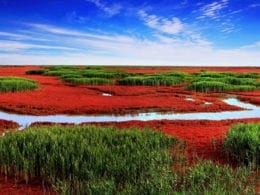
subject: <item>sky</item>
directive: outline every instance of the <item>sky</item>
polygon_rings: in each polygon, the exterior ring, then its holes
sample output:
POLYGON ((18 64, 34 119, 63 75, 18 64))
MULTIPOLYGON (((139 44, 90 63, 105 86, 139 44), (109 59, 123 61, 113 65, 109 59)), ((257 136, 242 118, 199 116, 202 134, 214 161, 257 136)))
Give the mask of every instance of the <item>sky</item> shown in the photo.
POLYGON ((173 65, 178 66, 185 65, 194 66, 198 65, 211 66, 260 66, 260 0, 206 0, 202 1, 190 0, 89 0, 0 0, 0 64, 43 64, 108 65, 173 65))

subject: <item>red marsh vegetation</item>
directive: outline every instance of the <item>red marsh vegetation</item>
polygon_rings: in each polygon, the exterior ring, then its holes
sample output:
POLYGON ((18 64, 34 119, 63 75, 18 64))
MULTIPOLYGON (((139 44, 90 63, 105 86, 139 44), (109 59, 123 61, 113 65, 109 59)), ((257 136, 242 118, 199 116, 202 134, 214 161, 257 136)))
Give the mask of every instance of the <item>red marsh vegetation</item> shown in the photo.
MULTIPOLYGON (((26 71, 40 68, 35 66, 29 66, 25 67, 6 67, 0 69, 0 76, 16 76, 28 78, 35 80, 40 84, 37 90, 18 93, 0 93, 0 106, 1 110, 25 114, 43 115, 54 114, 98 114, 111 113, 116 114, 133 113, 143 111, 166 111, 189 112, 201 112, 218 111, 239 110, 238 107, 228 105, 222 102, 218 97, 225 97, 227 94, 215 93, 197 93, 193 91, 187 90, 185 85, 171 86, 122 86, 114 85, 96 86, 74 85, 63 82, 56 77, 52 76, 30 75, 26 75, 26 71), (113 96, 103 96, 102 93, 108 93, 113 96), (192 97, 195 101, 184 99, 188 97, 192 97), (203 102, 210 102, 213 104, 205 105, 203 102)), ((259 91, 253 92, 238 92, 232 93, 247 101, 258 104, 260 104, 259 91)), ((252 71, 259 71, 259 69, 252 69, 252 71)))
MULTIPOLYGON (((241 108, 225 104, 220 98, 228 97, 226 93, 200 93, 188 90, 185 84, 174 86, 130 86, 108 85, 76 85, 65 83, 55 76, 27 75, 26 71, 31 70, 42 69, 38 66, 27 66, 21 67, 15 66, 13 67, 4 67, 0 68, 0 76, 10 76, 23 77, 35 80, 39 83, 39 88, 31 91, 15 93, 0 93, 0 110, 24 114, 40 115, 57 114, 112 114, 136 113, 142 111, 166 111, 189 112, 212 112, 236 110, 241 110, 241 108), (206 105, 205 102, 209 102, 213 104, 206 105), (103 96, 104 93, 112 96, 103 96), (192 98, 192 101, 185 98, 192 98)), ((207 159, 224 164, 229 162, 223 154, 221 149, 221 145, 226 136, 228 130, 232 124, 243 122, 260 122, 260 118, 253 119, 225 120, 220 121, 200 120, 189 121, 187 120, 159 120, 145 121, 113 122, 91 123, 92 124, 105 126, 109 125, 113 125, 121 128, 134 126, 143 128, 148 127, 163 132, 168 135, 176 137, 187 142, 187 157, 192 161, 200 159, 207 159)), ((260 68, 238 68, 214 67, 210 68, 200 67, 189 67, 185 68, 173 67, 162 67, 158 68, 152 67, 126 67, 119 69, 128 72, 133 72, 153 74, 159 72, 181 71, 189 73, 205 71, 238 72, 260 72, 260 68)), ((0 190, 1 194, 45 194, 40 178, 35 178, 27 183, 23 180, 19 180, 15 183, 13 179, 7 178, 0 175, 0 190)), ((260 90, 251 92, 229 92, 228 95, 235 95, 241 100, 260 105, 260 90)), ((0 132, 9 129, 17 128, 18 124, 13 122, 0 119, 0 132)), ((52 125, 48 123, 42 123, 40 124, 52 125)), ((109 67, 105 69, 115 69, 109 67)))

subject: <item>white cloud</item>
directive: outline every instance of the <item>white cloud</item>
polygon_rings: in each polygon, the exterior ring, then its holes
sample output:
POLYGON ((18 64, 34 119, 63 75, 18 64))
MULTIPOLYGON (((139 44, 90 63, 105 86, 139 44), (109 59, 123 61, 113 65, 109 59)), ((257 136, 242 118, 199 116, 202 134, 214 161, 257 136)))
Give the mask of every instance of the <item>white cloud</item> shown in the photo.
POLYGON ((250 45, 246 45, 239 48, 241 49, 253 51, 260 51, 260 41, 257 42, 250 45))
MULTIPOLYGON (((121 53, 126 49, 132 48, 133 54, 135 49, 140 51, 140 47, 149 44, 152 46, 154 45, 154 42, 148 40, 142 39, 138 39, 134 37, 129 36, 115 35, 103 35, 71 30, 47 25, 33 24, 29 24, 32 26, 38 31, 39 30, 46 34, 46 33, 50 33, 55 35, 65 35, 65 37, 60 36, 53 38, 57 41, 58 40, 63 43, 71 43, 79 45, 84 48, 90 48, 96 50, 106 50, 113 49, 120 53, 121 53)), ((158 38, 159 43, 166 43, 166 42, 174 44, 174 46, 192 46, 190 45, 196 46, 203 47, 211 45, 211 43, 204 39, 198 34, 188 30, 185 33, 184 37, 175 37, 173 38, 165 35, 155 34, 153 38, 158 38)))
POLYGON ((0 51, 11 51, 25 49, 32 48, 27 44, 26 44, 14 41, 0 41, 0 45, 1 47, 0 51))
POLYGON ((111 64, 116 65, 126 64, 141 65, 220 65, 224 65, 233 66, 237 65, 248 66, 260 66, 260 54, 259 43, 234 49, 214 49, 207 41, 203 42, 203 38, 193 32, 189 32, 189 39, 184 39, 176 37, 167 36, 162 34, 155 34, 153 40, 139 39, 135 37, 109 34, 102 34, 88 33, 46 25, 34 24, 30 24, 32 32, 36 32, 33 38, 37 39, 37 35, 46 37, 52 40, 53 45, 41 44, 30 44, 24 41, 0 41, 0 48, 6 48, 5 52, 0 53, 0 64, 94 64, 107 65, 111 64), (50 50, 47 54, 48 49, 55 49, 62 52, 54 53, 50 50), (34 51, 30 50, 31 55, 24 51, 28 49, 38 49, 34 51))
POLYGON ((260 52, 250 52, 246 50, 219 50, 217 51, 200 48, 181 49, 177 48, 173 49, 168 47, 153 46, 157 49, 157 53, 150 50, 152 49, 147 47, 145 51, 144 50, 141 56, 139 53, 138 57, 132 57, 132 54, 126 57, 124 56, 102 55, 88 52, 82 53, 68 53, 64 55, 36 55, 24 54, 22 55, 13 53, 11 54, 0 54, 0 63, 3 64, 47 64, 45 65, 54 64, 65 64, 84 65, 88 64, 97 65, 180 65, 178 66, 184 65, 195 66, 199 65, 212 66, 256 66, 260 67, 259 60, 260 52), (158 49, 164 49, 162 50, 158 52, 158 49), (170 51, 167 49, 171 49, 170 51))
POLYGON ((200 10, 202 14, 197 18, 201 19, 207 17, 214 19, 218 18, 220 15, 220 11, 227 7, 228 5, 228 0, 223 0, 219 1, 216 1, 212 3, 204 5, 200 10))
POLYGON ((141 18, 145 23, 149 27, 165 33, 172 34, 177 34, 183 31, 184 27, 184 26, 180 19, 176 17, 174 17, 170 19, 165 18, 156 16, 157 15, 148 15, 144 10, 140 10, 138 13, 141 18))
POLYGON ((74 48, 59 46, 48 45, 30 44, 25 43, 16 41, 12 41, 0 40, 0 51, 15 51, 29 49, 48 49, 65 50, 79 50, 75 48, 74 48))
MULTIPOLYGON (((32 27, 34 31, 40 31, 48 33, 50 33, 53 35, 63 35, 71 37, 81 37, 91 39, 99 39, 105 41, 115 41, 128 42, 132 40, 130 38, 126 36, 116 35, 115 36, 107 35, 103 34, 103 35, 98 34, 88 33, 80 31, 67 29, 49 25, 40 24, 36 24, 32 23, 34 24, 26 24, 32 27)), ((44 35, 47 36, 47 34, 44 35)))
POLYGON ((94 4, 100 9, 106 13, 106 14, 110 16, 115 16, 113 15, 119 14, 122 8, 122 6, 120 4, 116 3, 110 6, 109 6, 104 3, 100 1, 102 0, 86 0, 84 1, 90 2, 94 4))
POLYGON ((140 10, 138 13, 140 19, 144 21, 145 25, 146 25, 152 29, 158 30, 158 34, 154 35, 160 40, 163 42, 169 42, 180 43, 184 45, 194 44, 202 46, 208 45, 212 44, 210 42, 201 37, 201 35, 193 29, 190 25, 182 23, 180 19, 176 17, 174 17, 170 19, 164 17, 160 17, 155 15, 148 15, 144 10, 140 10))
POLYGON ((198 9, 193 11, 193 15, 194 13, 196 17, 195 23, 202 28, 211 30, 213 29, 218 31, 224 35, 224 36, 228 36, 228 34, 234 33, 240 31, 241 29, 239 23, 241 11, 242 12, 249 8, 245 7, 238 9, 234 7, 229 6, 229 0, 217 0, 213 2, 208 4, 202 4, 198 5, 198 9))
POLYGON ((8 32, 0 31, 0 38, 4 38, 5 39, 7 38, 13 40, 24 40, 39 41, 48 41, 47 39, 43 38, 36 38, 29 35, 26 35, 19 33, 20 34, 16 33, 12 33, 8 32))
POLYGON ((9 37, 15 38, 22 39, 26 37, 28 36, 26 36, 14 33, 0 31, 0 36, 9 37))
POLYGON ((35 31, 36 30, 40 30, 45 31, 49 33, 65 35, 72 36, 83 36, 86 34, 77 31, 64 29, 53 26, 42 24, 37 24, 34 23, 30 24, 26 24, 29 26, 33 27, 35 31))

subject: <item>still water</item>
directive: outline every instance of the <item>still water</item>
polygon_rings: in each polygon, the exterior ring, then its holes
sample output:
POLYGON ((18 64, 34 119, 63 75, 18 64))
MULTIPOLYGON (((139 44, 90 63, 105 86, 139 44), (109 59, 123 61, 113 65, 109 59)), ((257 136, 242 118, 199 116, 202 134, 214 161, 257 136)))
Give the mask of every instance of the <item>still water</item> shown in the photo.
POLYGON ((241 111, 234 111, 212 112, 208 112, 186 113, 165 113, 155 112, 141 113, 133 115, 129 114, 123 115, 89 115, 47 115, 43 116, 25 115, 9 113, 0 111, 0 119, 11 120, 16 122, 20 125, 20 129, 22 129, 34 122, 42 122, 69 123, 73 123, 78 124, 84 122, 109 122, 116 121, 118 122, 134 120, 146 121, 151 120, 159 120, 163 119, 172 120, 216 120, 235 119, 252 118, 256 118, 260 117, 260 107, 247 103, 242 102, 235 98, 230 98, 223 100, 226 104, 237 106, 246 109, 241 111))

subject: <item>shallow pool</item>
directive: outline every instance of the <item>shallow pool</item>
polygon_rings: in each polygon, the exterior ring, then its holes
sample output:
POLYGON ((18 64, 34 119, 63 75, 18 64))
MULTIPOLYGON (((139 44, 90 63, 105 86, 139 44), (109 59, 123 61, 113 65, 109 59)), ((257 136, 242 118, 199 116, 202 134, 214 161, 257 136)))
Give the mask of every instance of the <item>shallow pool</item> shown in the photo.
POLYGON ((151 120, 159 120, 163 119, 174 120, 218 120, 234 119, 253 118, 258 118, 260 115, 260 107, 247 103, 242 102, 235 98, 230 98, 223 100, 226 104, 237 106, 246 109, 241 111, 232 111, 214 112, 180 113, 161 113, 157 112, 141 113, 133 115, 129 114, 119 116, 115 115, 100 115, 94 116, 92 115, 88 116, 66 115, 52 115, 42 116, 26 115, 16 114, 4 112, 0 112, 0 119, 11 120, 16 122, 20 125, 20 129, 22 129, 34 122, 40 122, 69 123, 73 123, 78 124, 84 122, 107 122, 118 121, 118 122, 134 120, 146 121, 151 120))

